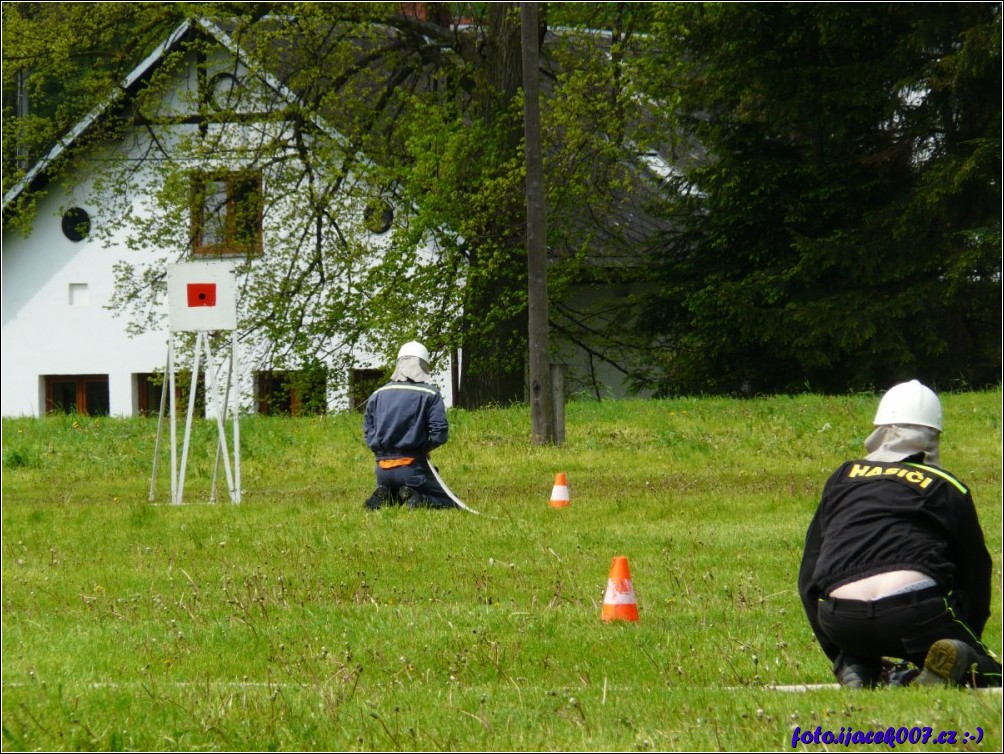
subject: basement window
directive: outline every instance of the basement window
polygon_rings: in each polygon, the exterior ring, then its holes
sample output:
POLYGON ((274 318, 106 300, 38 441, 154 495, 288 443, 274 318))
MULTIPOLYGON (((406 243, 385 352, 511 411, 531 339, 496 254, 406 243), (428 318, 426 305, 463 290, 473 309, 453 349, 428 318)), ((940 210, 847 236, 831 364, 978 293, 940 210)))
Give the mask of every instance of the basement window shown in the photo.
POLYGON ((387 382, 387 374, 384 370, 376 369, 351 369, 349 373, 349 400, 351 409, 360 412, 364 412, 369 396, 387 382))
POLYGON ((318 369, 306 370, 273 370, 256 373, 255 384, 259 413, 268 416, 293 416, 324 415, 327 410, 326 380, 324 372, 318 369))
POLYGON ((46 413, 51 414, 65 413, 70 414, 74 413, 91 416, 108 416, 110 409, 108 375, 52 375, 44 377, 46 413))

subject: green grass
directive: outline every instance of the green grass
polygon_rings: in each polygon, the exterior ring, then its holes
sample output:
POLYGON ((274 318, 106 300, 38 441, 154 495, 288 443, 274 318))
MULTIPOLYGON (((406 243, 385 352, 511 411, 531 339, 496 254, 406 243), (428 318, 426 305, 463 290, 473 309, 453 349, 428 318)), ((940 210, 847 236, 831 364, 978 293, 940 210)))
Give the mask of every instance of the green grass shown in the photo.
MULTIPOLYGON (((777 397, 745 401, 689 399, 568 404, 565 447, 531 447, 527 408, 450 412, 452 441, 433 457, 445 479, 480 514, 392 509, 367 514, 361 506, 373 486, 372 457, 362 443, 359 415, 303 419, 246 418, 241 424, 244 503, 232 506, 222 485, 209 506, 217 425, 199 422, 193 439, 183 506, 169 505, 169 456, 163 447, 154 506, 147 503, 157 421, 73 417, 3 420, 3 749, 10 750, 791 750, 793 731, 928 727, 959 731, 956 750, 991 751, 1002 749, 1001 694, 936 689, 780 692, 768 686, 833 682, 803 614, 794 584, 804 535, 825 478, 843 459, 859 455, 876 397, 777 397), (603 623, 599 616, 611 558, 628 556, 641 617, 638 623, 603 623), (567 472, 572 506, 556 511, 547 503, 556 472, 567 472), (960 742, 979 726, 985 735, 979 744, 960 742)), ((1001 391, 942 395, 947 419, 941 460, 972 488, 996 568, 993 614, 984 637, 991 648, 1001 648, 1001 391)))

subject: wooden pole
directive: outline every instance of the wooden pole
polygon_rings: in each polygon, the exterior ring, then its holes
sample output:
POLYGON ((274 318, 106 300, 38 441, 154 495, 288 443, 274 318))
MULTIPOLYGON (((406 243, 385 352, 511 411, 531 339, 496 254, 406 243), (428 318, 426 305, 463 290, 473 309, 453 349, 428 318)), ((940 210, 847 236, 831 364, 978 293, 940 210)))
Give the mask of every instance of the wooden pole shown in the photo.
POLYGON ((524 93, 524 115, 526 160, 527 244, 528 266, 528 329, 530 396, 532 442, 536 445, 549 444, 554 442, 554 413, 549 360, 548 300, 547 281, 546 224, 543 193, 538 70, 539 65, 538 36, 538 10, 536 2, 522 2, 521 7, 521 35, 524 93))
POLYGON ((554 444, 561 447, 565 441, 565 404, 568 366, 564 364, 551 364, 551 379, 553 399, 554 423, 553 422, 554 444))

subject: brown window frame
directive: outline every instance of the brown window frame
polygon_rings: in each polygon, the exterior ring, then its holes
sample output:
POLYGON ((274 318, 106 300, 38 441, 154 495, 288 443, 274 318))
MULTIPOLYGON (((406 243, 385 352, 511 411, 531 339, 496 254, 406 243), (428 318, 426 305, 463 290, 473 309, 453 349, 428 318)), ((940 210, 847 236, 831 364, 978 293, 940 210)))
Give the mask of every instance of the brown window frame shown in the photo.
POLYGON ((165 375, 154 373, 136 373, 135 378, 137 415, 145 417, 158 417, 160 410, 160 397, 166 386, 167 379, 165 375))
POLYGON ((260 174, 246 171, 217 171, 205 173, 198 173, 191 176, 191 198, 192 252, 194 256, 257 256, 263 253, 263 188, 260 174), (222 212, 224 219, 222 225, 222 241, 206 240, 205 236, 208 187, 214 184, 225 184, 226 208, 222 212), (239 238, 238 219, 241 203, 253 200, 254 217, 253 240, 249 242, 239 238))
MULTIPOLYGON (((145 417, 160 417, 160 403, 162 391, 168 389, 169 378, 164 373, 135 373, 136 405, 137 415, 145 417)), ((176 411, 187 411, 190 390, 191 370, 179 370, 176 372, 175 399, 176 411)), ((196 392, 196 403, 194 408, 195 416, 205 416, 205 388, 204 379, 199 381, 196 392)), ((164 408, 170 411, 169 404, 164 408)))
POLYGON ((369 398, 375 390, 382 386, 387 380, 388 376, 386 371, 381 369, 372 369, 354 368, 349 370, 348 393, 350 408, 358 412, 364 412, 369 398))
POLYGON ((72 374, 70 375, 47 375, 43 376, 45 389, 45 414, 50 415, 61 413, 70 414, 74 413, 89 416, 105 416, 110 415, 110 401, 109 378, 108 374, 92 374, 80 375, 72 374), (70 411, 56 405, 56 384, 70 382, 75 383, 75 402, 74 409, 70 411), (106 410, 101 413, 92 413, 88 406, 87 386, 99 383, 104 386, 106 410))
POLYGON ((255 373, 255 394, 259 414, 266 416, 294 416, 323 415, 327 413, 326 384, 319 376, 311 376, 306 370, 264 370, 255 373), (304 385, 308 391, 303 390, 304 385))

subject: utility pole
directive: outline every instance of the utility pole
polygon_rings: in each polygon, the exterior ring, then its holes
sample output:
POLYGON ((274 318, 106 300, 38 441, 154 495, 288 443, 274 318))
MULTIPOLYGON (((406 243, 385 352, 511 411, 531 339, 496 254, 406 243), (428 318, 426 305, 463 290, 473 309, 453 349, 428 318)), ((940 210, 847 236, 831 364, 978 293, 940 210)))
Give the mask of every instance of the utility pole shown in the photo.
POLYGON ((530 396, 532 443, 537 445, 554 443, 554 408, 549 360, 549 340, 546 235, 546 219, 544 211, 538 73, 538 8, 536 2, 522 2, 521 7, 521 38, 524 93, 524 111, 526 171, 528 283, 528 329, 530 396))

